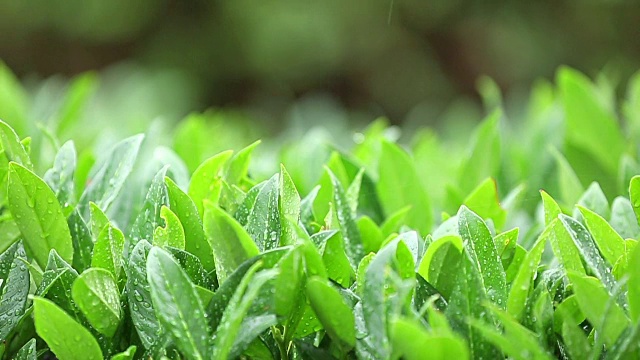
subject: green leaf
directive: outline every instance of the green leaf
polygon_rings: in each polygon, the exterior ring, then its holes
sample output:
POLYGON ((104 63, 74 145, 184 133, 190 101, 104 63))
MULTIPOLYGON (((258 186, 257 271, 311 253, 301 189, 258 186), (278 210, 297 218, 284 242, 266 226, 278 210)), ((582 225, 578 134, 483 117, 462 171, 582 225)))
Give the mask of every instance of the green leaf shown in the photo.
POLYGON ((161 212, 162 207, 169 204, 167 190, 164 181, 168 168, 168 164, 156 173, 147 192, 143 205, 131 228, 129 236, 125 240, 125 247, 124 251, 126 259, 135 245, 142 239, 148 240, 153 239, 154 230, 162 223, 161 212))
POLYGON ((137 348, 135 345, 131 345, 123 352, 117 354, 111 357, 111 360, 133 360, 137 348))
POLYGON ((69 227, 70 233, 72 240, 74 252, 73 257, 73 265, 77 270, 82 271, 88 267, 91 262, 94 243, 89 229, 85 221, 81 216, 77 209, 74 209, 67 219, 67 223, 69 227))
POLYGON ((155 342, 159 339, 161 331, 161 327, 153 307, 150 290, 150 286, 147 277, 147 258, 152 245, 145 240, 141 240, 134 248, 129 258, 129 262, 125 268, 127 275, 126 291, 129 305, 131 310, 130 314, 132 322, 145 349, 151 349, 155 342))
MULTIPOLYGON (((578 201, 577 205, 588 209, 605 218, 610 218, 610 208, 606 197, 600 186, 597 182, 593 182, 588 188, 578 201)), ((578 215, 575 211, 573 215, 578 215)), ((579 214, 578 216, 573 216, 579 219, 579 214)))
POLYGON ((27 93, 20 82, 7 66, 4 62, 0 61, 0 118, 13 124, 19 133, 22 133, 28 129, 28 117, 29 98, 27 93))
POLYGON ((35 328, 38 334, 47 344, 56 357, 61 360, 72 360, 76 359, 81 360, 95 360, 104 359, 99 344, 89 331, 77 322, 59 307, 52 302, 46 299, 38 297, 33 298, 35 328))
POLYGON ((241 181, 247 174, 251 157, 254 150, 262 141, 258 140, 237 152, 227 163, 225 170, 225 178, 227 182, 231 185, 239 185, 241 181))
POLYGON ((154 245, 162 247, 171 246, 183 250, 185 249, 185 233, 182 225, 176 214, 171 211, 168 207, 163 205, 160 212, 160 216, 164 221, 166 227, 158 227, 154 230, 153 237, 153 241, 154 245))
POLYGON ((195 205, 185 192, 184 192, 169 178, 165 176, 165 182, 169 196, 170 209, 177 215, 184 229, 185 235, 185 250, 199 258, 204 268, 208 271, 215 270, 215 264, 212 250, 204 232, 201 218, 195 205))
POLYGON ((585 276, 575 272, 568 272, 569 279, 573 285, 576 298, 582 310, 594 328, 600 332, 604 338, 605 342, 608 346, 612 346, 624 330, 629 325, 629 321, 624 312, 610 296, 604 287, 596 278, 585 276))
POLYGON ((480 331, 469 322, 469 319, 481 319, 490 323, 494 320, 482 305, 487 297, 477 265, 465 249, 459 265, 455 270, 457 274, 455 286, 449 299, 447 308, 445 314, 452 325, 453 329, 465 336, 468 342, 468 347, 471 358, 498 358, 501 356, 500 352, 485 339, 480 331))
POLYGON ((240 333, 243 318, 245 317, 251 305, 256 299, 260 290, 264 284, 277 276, 278 271, 273 269, 255 272, 262 264, 259 262, 254 265, 256 270, 249 270, 241 282, 238 286, 225 310, 216 332, 211 350, 211 358, 218 359, 225 359, 229 357, 236 339, 240 333))
POLYGON ((147 274, 154 306, 157 310, 156 313, 163 326, 171 335, 176 346, 187 356, 194 359, 202 359, 207 355, 208 332, 203 307, 194 285, 179 265, 168 253, 157 247, 152 247, 147 258, 147 274))
POLYGON ((629 314, 633 324, 637 323, 640 319, 640 247, 636 246, 629 257, 629 263, 627 269, 628 276, 629 276, 627 285, 628 289, 627 295, 629 308, 629 314))
POLYGON ((57 123, 58 134, 63 134, 68 130, 77 124, 77 123, 81 118, 82 111, 97 88, 98 82, 98 76, 93 72, 87 72, 76 77, 71 83, 67 91, 58 116, 58 125, 57 123))
POLYGON ((9 208, 24 238, 24 244, 41 268, 46 266, 49 253, 51 249, 55 249, 65 261, 69 262, 73 261, 73 246, 68 225, 53 191, 36 175, 26 168, 16 163, 10 163, 9 168, 9 180, 8 184, 9 202, 9 208))
POLYGON ((59 256, 55 250, 52 250, 49 257, 47 266, 43 274, 42 282, 36 292, 36 296, 45 297, 59 306, 65 311, 70 314, 77 314, 79 310, 72 298, 71 290, 74 282, 79 274, 66 262, 59 256))
POLYGON ((102 230, 109 224, 109 220, 106 215, 95 203, 91 202, 89 206, 90 206, 90 222, 91 232, 96 242, 102 230))
POLYGON ((26 256, 21 246, 17 243, 16 252, 10 251, 14 254, 12 259, 3 259, 3 262, 11 263, 7 277, 3 276, 2 293, 0 304, 0 341, 7 341, 8 335, 17 328, 19 320, 25 313, 27 305, 27 297, 29 293, 29 272, 26 265, 19 258, 25 258, 26 256))
POLYGON ((218 154, 208 159, 197 168, 193 174, 189 185, 188 194, 195 204, 199 214, 204 217, 203 202, 205 199, 217 204, 221 189, 220 181, 223 175, 224 166, 234 152, 229 150, 218 154))
POLYGON ((37 360, 36 351, 36 339, 31 339, 25 344, 20 349, 16 355, 15 360, 37 360))
POLYGON ((274 249, 280 245, 280 240, 281 224, 279 202, 279 176, 277 173, 261 186, 248 216, 246 226, 247 233, 249 234, 260 251, 264 251, 274 249))
POLYGON ((590 154, 601 165, 611 173, 616 173, 618 162, 625 148, 625 140, 621 132, 618 121, 613 113, 607 108, 587 77, 577 71, 564 67, 558 71, 557 77, 558 85, 565 113, 566 128, 565 137, 566 141, 590 154))
MULTIPOLYGON (((561 222, 557 222, 552 226, 553 230, 549 238, 553 252, 556 257, 565 270, 570 271, 576 271, 584 274, 585 272, 580 255, 579 251, 576 246, 567 230, 561 222)), ((540 191, 543 201, 546 225, 550 226, 553 221, 562 213, 557 203, 545 192, 540 191)))
POLYGON ((0 253, 3 253, 10 247, 18 241, 20 234, 21 236, 20 230, 14 220, 9 218, 4 218, 0 223, 0 253))
POLYGON ((419 178, 414 164, 409 154, 393 143, 383 140, 378 172, 377 194, 386 214, 389 215, 411 204, 406 220, 406 225, 424 234, 430 231, 433 224, 433 218, 431 204, 419 178))
POLYGON ((472 320, 473 326, 477 328, 483 336, 493 343, 511 357, 509 358, 526 360, 531 359, 553 359, 536 340, 539 337, 534 333, 519 323, 502 310, 494 306, 490 305, 488 307, 493 314, 498 318, 504 327, 505 332, 502 334, 491 325, 478 321, 472 320))
POLYGON ((54 166, 45 173, 43 179, 54 192, 59 202, 67 214, 71 211, 71 207, 75 202, 75 191, 74 176, 77 158, 74 142, 70 140, 63 144, 58 151, 54 160, 54 166))
POLYGON ((350 348, 354 347, 356 342, 355 333, 355 319, 352 311, 345 303, 338 291, 329 285, 326 279, 316 277, 312 277, 307 280, 306 289, 306 293, 313 309, 324 328, 332 339, 340 341, 350 348))
POLYGON ((565 215, 560 215, 560 219, 562 223, 567 230, 575 244, 579 250, 583 258, 593 274, 600 280, 611 296, 615 293, 617 284, 613 276, 611 267, 604 261, 595 245, 594 240, 584 226, 572 218, 565 215))
MULTIPOLYGON (((280 219, 290 218, 297 223, 300 218, 301 203, 301 199, 293 181, 283 165, 281 164, 279 180, 280 178, 279 201, 280 219)), ((293 243, 294 234, 288 232, 289 227, 282 226, 281 242, 284 245, 289 245, 293 243)))
POLYGON ((290 248, 281 248, 272 250, 251 258, 244 262, 222 283, 215 293, 207 309, 210 327, 215 330, 220 324, 224 312, 237 289, 250 270, 254 272, 257 271, 258 267, 253 267, 256 262, 261 261, 263 268, 271 268, 282 259, 283 255, 289 252, 290 248))
POLYGON ((588 340, 584 333, 582 329, 576 325, 571 324, 565 321, 562 326, 562 337, 565 345, 571 358, 576 359, 582 357, 586 354, 592 353, 592 350, 588 340))
POLYGON ((596 213, 584 207, 578 206, 578 208, 584 219, 586 225, 603 257, 611 264, 615 264, 618 259, 625 254, 625 241, 612 227, 606 220, 596 213))
POLYGON ((215 281, 213 281, 202 266, 199 259, 195 256, 183 250, 169 246, 164 249, 168 251, 177 260, 181 267, 189 277, 194 284, 209 289, 214 289, 216 286, 215 281))
POLYGON ((344 249, 352 269, 355 271, 358 265, 364 256, 364 251, 361 237, 356 223, 354 219, 355 215, 349 205, 343 187, 331 171, 329 170, 334 191, 333 195, 333 199, 343 241, 344 241, 344 249))
POLYGON ((555 158, 558 170, 557 174, 560 193, 562 201, 567 205, 571 205, 576 203, 584 192, 584 188, 581 183, 572 167, 563 155, 556 149, 552 147, 550 151, 555 158))
POLYGON ((546 242, 553 230, 554 222, 546 227, 542 234, 538 238, 530 251, 526 254, 524 259, 510 288, 507 303, 507 312, 516 319, 521 321, 528 304, 529 298, 529 292, 533 284, 546 242))
POLYGON ((204 229, 214 254, 216 269, 216 274, 221 285, 225 280, 241 263, 250 258, 259 254, 260 251, 249 235, 236 220, 214 204, 209 202, 205 202, 204 223, 204 229))
POLYGON ((19 137, 11 126, 0 119, 0 144, 4 154, 9 162, 14 162, 19 164, 30 170, 33 169, 33 165, 27 151, 21 142, 19 137))
POLYGON ((507 304, 507 294, 506 275, 492 237, 490 232, 483 220, 463 205, 458 213, 458 224, 460 235, 463 241, 464 248, 476 267, 483 280, 483 286, 490 300, 504 310, 507 304))
POLYGON ((390 326, 391 328, 391 339, 394 351, 398 355, 407 360, 420 360, 426 358, 436 360, 459 359, 469 359, 470 357, 467 347, 463 340, 452 336, 444 336, 439 334, 429 333, 421 326, 414 322, 403 318, 392 319, 390 326))
POLYGON ((419 267, 418 272, 422 277, 438 289, 439 292, 447 299, 450 297, 456 285, 456 281, 457 275, 450 270, 458 268, 462 256, 463 247, 461 238, 456 235, 449 235, 440 238, 429 245, 419 267))
POLYGON ((91 267, 105 269, 113 275, 115 279, 118 279, 122 268, 122 256, 124 245, 124 236, 122 232, 111 224, 107 224, 99 234, 93 250, 93 257, 91 263, 91 267))
POLYGON ((389 215, 380 226, 382 233, 385 238, 395 233, 399 232, 401 227, 406 223, 406 219, 411 209, 411 206, 406 206, 389 215))
POLYGON ((488 177, 496 177, 500 168, 501 146, 499 127, 502 114, 501 110, 495 110, 483 120, 481 124, 476 129, 472 139, 467 155, 459 169, 459 178, 458 185, 463 194, 471 192, 475 186, 488 177))
POLYGON ((118 288, 110 272, 103 269, 89 269, 81 274, 74 283, 72 289, 72 297, 92 326, 98 331, 108 337, 113 337, 122 319, 120 303, 120 298, 118 288))
MULTIPOLYGON (((114 146, 105 160, 99 167, 93 167, 87 180, 88 183, 78 203, 78 209, 83 217, 88 219, 89 213, 89 202, 95 202, 105 213, 119 194, 133 168, 144 137, 144 135, 136 135, 123 140, 118 143, 114 146)), ((81 169, 81 158, 78 162, 78 173, 81 169)))
POLYGON ((632 178, 630 182, 629 190, 630 200, 637 219, 638 223, 640 223, 640 174, 632 178))
POLYGON ((640 237, 640 226, 636 217, 632 206, 630 200, 621 196, 614 199, 611 210, 611 218, 609 223, 614 230, 624 238, 636 238, 640 237))
POLYGON ((496 227, 499 228, 503 227, 506 219, 507 213, 501 206, 499 201, 496 181, 490 178, 487 178, 471 192, 464 201, 464 205, 484 219, 492 219, 496 227))
POLYGON ((384 240, 384 236, 380 228, 370 217, 366 216, 361 216, 357 221, 358 230, 361 235, 363 250, 365 254, 378 251, 384 240))

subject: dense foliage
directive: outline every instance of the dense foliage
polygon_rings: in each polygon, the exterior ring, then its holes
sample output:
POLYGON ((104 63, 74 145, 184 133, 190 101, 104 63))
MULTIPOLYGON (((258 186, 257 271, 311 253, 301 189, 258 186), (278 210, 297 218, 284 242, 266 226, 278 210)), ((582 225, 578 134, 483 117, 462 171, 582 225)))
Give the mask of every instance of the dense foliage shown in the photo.
POLYGON ((53 117, 27 138, 20 131, 37 128, 23 111, 28 95, 15 95, 19 85, 0 76, 1 110, 6 118, 0 125, 0 196, 0 358, 37 359, 50 352, 60 359, 206 358, 321 359, 608 358, 637 358, 640 354, 640 249, 635 248, 640 231, 640 183, 637 146, 640 134, 640 76, 632 79, 622 107, 604 77, 595 85, 583 75, 565 67, 558 72, 556 87, 543 81, 533 88, 528 108, 512 123, 503 115, 499 93, 488 83, 482 91, 489 114, 476 129, 470 142, 465 135, 446 141, 427 130, 417 132, 407 148, 397 143, 398 133, 381 119, 353 137, 352 146, 333 146, 316 132, 272 149, 256 142, 240 150, 211 153, 230 124, 211 130, 203 118, 193 115, 176 130, 171 147, 158 146, 152 135, 135 135, 115 143, 107 152, 86 144, 79 157, 73 141, 59 142, 58 138, 75 127, 90 88, 85 77, 77 80, 53 117), (57 151, 52 166, 48 168, 47 148, 57 151))

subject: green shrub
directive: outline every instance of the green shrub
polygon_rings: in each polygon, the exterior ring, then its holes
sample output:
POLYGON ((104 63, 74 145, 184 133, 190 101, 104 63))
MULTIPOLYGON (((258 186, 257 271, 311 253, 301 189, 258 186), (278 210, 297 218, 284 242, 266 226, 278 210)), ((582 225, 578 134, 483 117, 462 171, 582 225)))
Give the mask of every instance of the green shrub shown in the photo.
MULTIPOLYGON (((640 356, 640 250, 635 248, 640 231, 640 174, 637 145, 640 134, 640 75, 631 80, 620 118, 612 88, 602 81, 596 86, 580 73, 564 68, 558 72, 557 87, 542 81, 533 88, 527 111, 514 123, 505 118, 497 92, 483 91, 489 114, 470 139, 443 140, 427 129, 416 133, 407 152, 383 119, 373 123, 347 147, 333 147, 313 136, 287 142, 280 150, 254 143, 240 150, 211 153, 217 145, 200 136, 194 145, 191 135, 206 130, 205 121, 182 126, 172 142, 182 157, 207 158, 192 172, 172 150, 141 134, 115 143, 108 152, 92 151, 89 145, 79 158, 73 141, 57 142, 62 133, 51 127, 46 133, 57 153, 49 170, 46 156, 33 156, 33 142, 12 130, 33 128, 15 105, 20 85, 6 81, 0 89, 13 95, 0 109, 14 127, 0 121, 0 186, 6 190, 0 199, 0 354, 2 358, 34 359, 52 351, 59 359, 144 358, 360 359, 567 358, 635 358, 640 356), (277 158, 284 164, 270 176, 260 175, 278 164, 277 158), (263 160, 259 166, 252 165, 252 157, 263 160)), ((76 112, 62 112, 64 120, 76 112)))

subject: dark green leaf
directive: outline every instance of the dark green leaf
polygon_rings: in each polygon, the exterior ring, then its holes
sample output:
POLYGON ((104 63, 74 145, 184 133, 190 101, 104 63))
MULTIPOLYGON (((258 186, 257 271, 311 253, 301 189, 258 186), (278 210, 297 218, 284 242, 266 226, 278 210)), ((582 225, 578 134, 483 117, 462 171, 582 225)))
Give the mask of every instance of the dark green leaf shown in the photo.
POLYGON ((207 353, 208 340, 208 332, 203 307, 194 285, 176 261, 168 253, 157 247, 152 247, 148 255, 147 262, 147 275, 150 286, 151 296, 156 313, 163 326, 171 335, 176 346, 187 356, 194 359, 204 359, 207 353))
POLYGON ((6 341, 8 336, 16 327, 20 318, 24 315, 27 305, 27 298, 29 291, 29 272, 26 265, 18 257, 26 258, 24 251, 21 246, 18 246, 11 261, 11 268, 3 282, 2 287, 2 295, 0 303, 0 341, 6 341))

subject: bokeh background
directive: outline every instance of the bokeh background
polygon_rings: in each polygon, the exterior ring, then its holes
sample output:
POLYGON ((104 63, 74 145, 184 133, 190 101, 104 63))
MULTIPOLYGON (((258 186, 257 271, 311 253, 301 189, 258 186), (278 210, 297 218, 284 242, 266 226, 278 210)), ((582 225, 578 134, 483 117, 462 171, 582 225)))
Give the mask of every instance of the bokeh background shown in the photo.
MULTIPOLYGON (((292 123, 307 127, 322 122, 366 123, 379 116, 387 116, 392 123, 427 124, 457 120, 480 121, 482 110, 477 88, 482 75, 490 76, 514 102, 539 77, 552 78, 559 65, 566 64, 593 76, 602 71, 622 82, 640 67, 640 2, 620 0, 549 0, 527 1, 457 0, 333 0, 313 1, 287 0, 186 0, 0 0, 0 57, 31 90, 53 95, 67 78, 92 69, 100 72, 102 97, 109 112, 95 110, 94 114, 135 120, 161 116, 169 121, 177 121, 190 112, 216 108, 231 112, 237 121, 249 121, 266 131, 276 131, 292 123), (44 78, 49 89, 41 90, 44 78)), ((144 130, 145 122, 132 122, 130 131, 144 130)))

